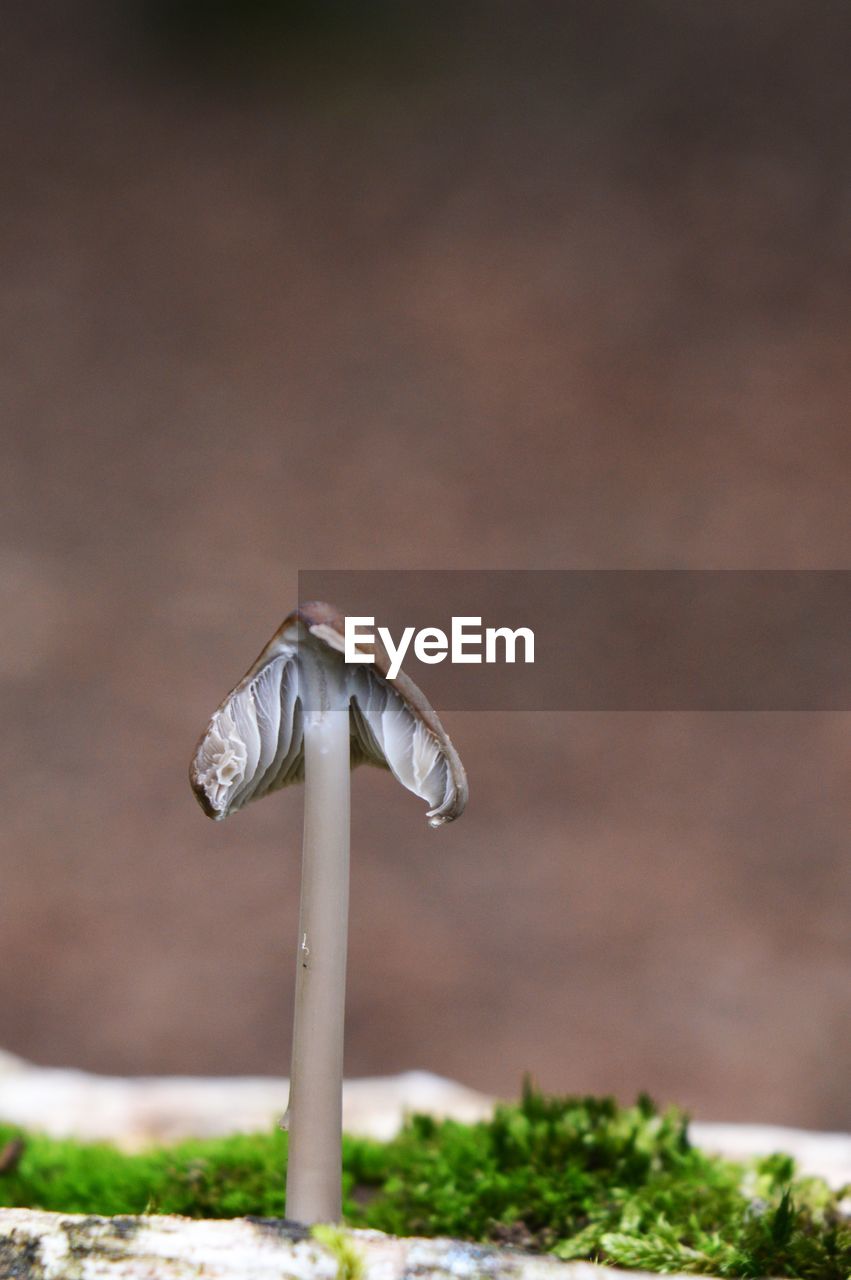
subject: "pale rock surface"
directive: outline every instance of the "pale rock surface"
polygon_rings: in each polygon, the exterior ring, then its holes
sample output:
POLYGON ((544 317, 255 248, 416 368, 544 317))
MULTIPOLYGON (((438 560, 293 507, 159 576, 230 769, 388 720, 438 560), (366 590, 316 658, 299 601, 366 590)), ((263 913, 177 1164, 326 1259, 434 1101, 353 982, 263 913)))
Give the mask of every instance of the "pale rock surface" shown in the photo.
POLYGON ((851 1184, 851 1135, 842 1133, 810 1132, 787 1127, 743 1124, 693 1122, 689 1127, 689 1135, 694 1145, 710 1152, 720 1154, 732 1159, 741 1159, 781 1152, 794 1156, 801 1174, 808 1176, 819 1176, 835 1189, 851 1184))
POLYGON ((29 1070, 33 1068, 22 1059, 0 1049, 0 1080, 5 1075, 17 1074, 25 1069, 29 1070))
MULTIPOLYGON (((99 1218, 51 1214, 26 1210, 0 1210, 0 1276, 52 1280, 259 1280, 339 1280, 338 1258, 295 1225, 239 1219, 226 1221, 196 1221, 175 1217, 99 1218)), ((625 1273, 586 1263, 563 1263, 551 1258, 442 1239, 397 1238, 370 1231, 346 1231, 346 1236, 362 1259, 364 1280, 406 1280, 413 1275, 432 1280, 610 1280, 625 1273)), ((640 1273, 630 1272, 634 1280, 640 1280, 640 1273)))
MULTIPOLYGON (((72 1136, 87 1140, 111 1140, 129 1151, 156 1142, 171 1142, 187 1137, 214 1137, 233 1133, 266 1130, 284 1114, 290 1083, 286 1078, 105 1077, 71 1069, 36 1067, 0 1052, 0 1120, 62 1137, 72 1136)), ((454 1082, 426 1072, 414 1071, 391 1077, 353 1079, 343 1085, 343 1124, 347 1132, 382 1139, 391 1138, 399 1129, 406 1114, 418 1112, 470 1122, 489 1115, 494 1100, 454 1082)))

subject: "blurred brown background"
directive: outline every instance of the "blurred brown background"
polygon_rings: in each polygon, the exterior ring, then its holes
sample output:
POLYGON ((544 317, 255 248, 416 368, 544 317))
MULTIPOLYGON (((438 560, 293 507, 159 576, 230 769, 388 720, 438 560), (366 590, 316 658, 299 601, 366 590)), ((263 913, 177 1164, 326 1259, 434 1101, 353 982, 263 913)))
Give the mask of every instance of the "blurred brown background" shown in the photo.
MULTIPOLYGON (((184 775, 197 732, 294 601, 298 568, 847 567, 849 546, 849 33, 847 4, 798 0, 585 0, 554 4, 101 4, 7 5, 2 54, 2 523, 0 527, 3 837, 0 915, 0 1046, 39 1061, 111 1072, 285 1073, 288 1065, 301 814, 299 793, 283 793, 216 827, 196 807, 184 775)), ((514 1094, 526 1069, 550 1090, 634 1093, 642 1088, 706 1117, 849 1127, 848 716, 834 715, 461 714, 447 724, 471 773, 472 801, 462 823, 432 833, 417 802, 379 772, 356 776, 347 1073, 428 1067, 484 1089, 514 1094)))

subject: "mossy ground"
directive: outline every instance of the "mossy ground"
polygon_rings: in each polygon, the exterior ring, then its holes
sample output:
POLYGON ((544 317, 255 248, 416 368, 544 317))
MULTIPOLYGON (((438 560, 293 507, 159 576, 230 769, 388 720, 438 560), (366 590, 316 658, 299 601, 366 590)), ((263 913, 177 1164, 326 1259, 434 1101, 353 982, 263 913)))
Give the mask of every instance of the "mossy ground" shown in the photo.
MULTIPOLYGON (((389 1144, 347 1137, 344 1150, 344 1207, 347 1223, 402 1234, 440 1235, 513 1243, 571 1258, 586 1258, 658 1272, 680 1271, 728 1277, 798 1277, 802 1280, 846 1280, 851 1272, 851 1225, 839 1210, 841 1197, 818 1180, 796 1177, 792 1159, 779 1154, 744 1166, 704 1154, 689 1145, 685 1117, 673 1109, 660 1115, 646 1098, 624 1109, 611 1100, 548 1098, 528 1089, 519 1104, 499 1108, 492 1120, 472 1125, 417 1117, 389 1144)), ((175 1213, 195 1217, 282 1217, 286 1138, 281 1132, 199 1141, 127 1156, 108 1146, 56 1140, 0 1126, 0 1150, 20 1136, 25 1147, 0 1175, 0 1204, 91 1214, 175 1213)))

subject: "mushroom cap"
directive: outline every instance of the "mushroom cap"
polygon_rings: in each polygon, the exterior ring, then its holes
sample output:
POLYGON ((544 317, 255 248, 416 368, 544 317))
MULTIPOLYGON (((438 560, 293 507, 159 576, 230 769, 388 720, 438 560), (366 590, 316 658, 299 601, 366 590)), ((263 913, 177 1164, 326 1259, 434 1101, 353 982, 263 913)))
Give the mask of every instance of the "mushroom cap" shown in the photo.
POLYGON ((344 617, 331 605, 313 601, 299 607, 287 617, 240 682, 218 707, 197 745, 190 768, 190 783, 205 814, 218 821, 257 798, 304 779, 305 692, 309 686, 299 680, 306 659, 319 660, 326 672, 339 676, 339 692, 349 706, 351 766, 365 763, 388 769, 405 787, 429 803, 428 823, 436 828, 461 816, 469 791, 464 767, 437 715, 419 688, 401 672, 391 681, 387 675, 391 661, 377 638, 373 664, 347 664, 344 659, 344 617))

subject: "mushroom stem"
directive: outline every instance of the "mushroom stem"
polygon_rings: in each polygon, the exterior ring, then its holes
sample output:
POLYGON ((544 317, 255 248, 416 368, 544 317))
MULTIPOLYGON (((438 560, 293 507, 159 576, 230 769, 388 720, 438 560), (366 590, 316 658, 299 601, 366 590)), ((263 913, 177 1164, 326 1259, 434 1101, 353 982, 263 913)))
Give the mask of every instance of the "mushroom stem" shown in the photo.
POLYGON ((337 1222, 341 1219, 343 1051, 349 883, 350 816, 350 739, 348 702, 304 713, 304 767, 305 789, 304 835, 288 1128, 289 1134, 286 1217, 302 1223, 337 1222))

